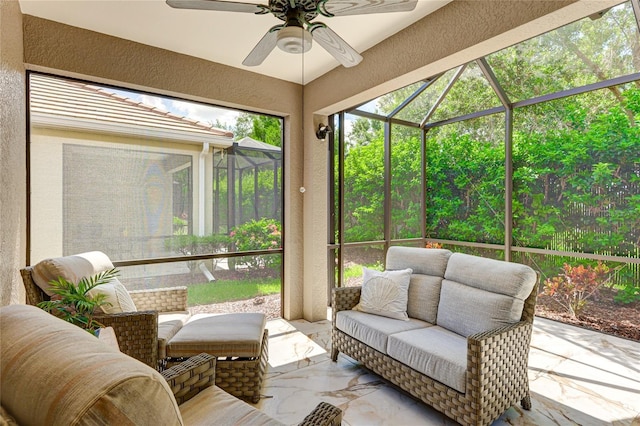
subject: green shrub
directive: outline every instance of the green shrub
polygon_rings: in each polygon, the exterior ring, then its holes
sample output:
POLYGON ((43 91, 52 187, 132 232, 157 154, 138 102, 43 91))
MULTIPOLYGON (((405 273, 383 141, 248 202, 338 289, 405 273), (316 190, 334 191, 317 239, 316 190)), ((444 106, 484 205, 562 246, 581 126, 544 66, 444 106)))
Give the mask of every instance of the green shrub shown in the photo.
MULTIPOLYGON (((237 251, 272 250, 280 249, 282 246, 280 222, 274 219, 265 218, 258 220, 253 220, 238 226, 234 227, 230 233, 230 238, 237 251)), ((281 256, 267 255, 257 255, 253 256, 246 256, 238 258, 237 264, 243 264, 252 269, 279 268, 281 263, 281 256)))
POLYGON ((627 304, 635 302, 640 300, 640 289, 631 283, 626 285, 621 289, 619 289, 615 297, 614 296, 614 301, 621 304, 627 304))

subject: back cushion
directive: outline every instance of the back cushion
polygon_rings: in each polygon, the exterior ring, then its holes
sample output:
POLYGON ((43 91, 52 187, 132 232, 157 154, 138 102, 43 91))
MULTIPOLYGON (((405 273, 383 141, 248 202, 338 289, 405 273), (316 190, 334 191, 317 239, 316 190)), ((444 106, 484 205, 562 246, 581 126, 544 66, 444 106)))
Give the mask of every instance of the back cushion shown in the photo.
POLYGON ((36 264, 33 268, 32 277, 34 281, 47 295, 52 296, 49 286, 49 282, 62 277, 71 282, 76 283, 85 276, 92 276, 100 272, 108 270, 114 267, 108 256, 102 252, 98 251, 93 251, 75 255, 46 259, 36 264))
POLYGON ((63 425, 92 424, 114 424, 125 425, 148 424, 177 425, 182 424, 182 418, 172 393, 163 377, 152 368, 118 351, 80 328, 65 322, 33 306, 23 305, 12 305, 0 307, 0 356, 2 360, 0 367, 1 404, 20 424, 63 425))
POLYGON ((536 283, 537 275, 533 269, 525 265, 458 253, 453 253, 450 258, 444 276, 438 309, 437 324, 466 337, 475 334, 518 322, 521 318, 525 300, 531 293, 536 283))
POLYGON ((398 270, 408 268, 413 270, 410 281, 408 296, 407 312, 408 316, 435 324, 436 320, 442 282, 447 265, 448 260, 452 253, 448 250, 440 249, 431 249, 411 247, 391 246, 387 252, 386 270, 398 270))

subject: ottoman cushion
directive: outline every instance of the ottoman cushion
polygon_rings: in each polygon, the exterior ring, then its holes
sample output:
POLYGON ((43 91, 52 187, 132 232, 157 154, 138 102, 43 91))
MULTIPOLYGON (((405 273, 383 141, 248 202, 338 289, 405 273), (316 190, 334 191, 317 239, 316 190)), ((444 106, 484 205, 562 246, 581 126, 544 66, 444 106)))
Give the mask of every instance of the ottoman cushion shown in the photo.
POLYGON ((175 358, 195 356, 203 352, 219 357, 245 357, 250 358, 259 357, 261 352, 262 339, 266 322, 266 316, 262 313, 234 313, 236 314, 204 315, 194 315, 173 337, 166 346, 167 356, 175 358))

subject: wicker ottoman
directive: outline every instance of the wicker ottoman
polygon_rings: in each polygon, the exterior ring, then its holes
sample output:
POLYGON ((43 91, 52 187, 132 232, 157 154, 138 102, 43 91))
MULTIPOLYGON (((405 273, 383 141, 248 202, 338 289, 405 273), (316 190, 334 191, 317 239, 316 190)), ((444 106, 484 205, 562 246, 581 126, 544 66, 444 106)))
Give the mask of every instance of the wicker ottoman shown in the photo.
POLYGON ((266 318, 263 313, 237 313, 233 314, 209 315, 194 315, 167 344, 167 367, 203 352, 217 357, 216 368, 215 384, 234 396, 256 403, 259 401, 262 384, 266 370, 268 355, 268 332, 265 328, 266 318))

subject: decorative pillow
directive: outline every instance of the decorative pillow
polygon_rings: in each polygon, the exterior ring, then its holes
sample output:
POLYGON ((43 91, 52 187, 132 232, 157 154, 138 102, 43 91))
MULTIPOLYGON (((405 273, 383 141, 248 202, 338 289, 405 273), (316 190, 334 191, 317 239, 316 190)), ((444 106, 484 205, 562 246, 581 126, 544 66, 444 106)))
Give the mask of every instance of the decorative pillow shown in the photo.
POLYGON ((360 303, 352 309, 355 310, 396 319, 408 321, 409 319, 407 313, 408 291, 412 269, 408 269, 393 271, 388 271, 380 272, 363 267, 363 281, 360 299, 360 303))
POLYGON ((105 301, 108 303, 99 307, 104 313, 109 314, 128 312, 136 312, 137 310, 135 304, 124 285, 116 278, 114 278, 107 283, 97 286, 91 290, 88 294, 95 297, 98 294, 105 294, 106 296, 105 301))

